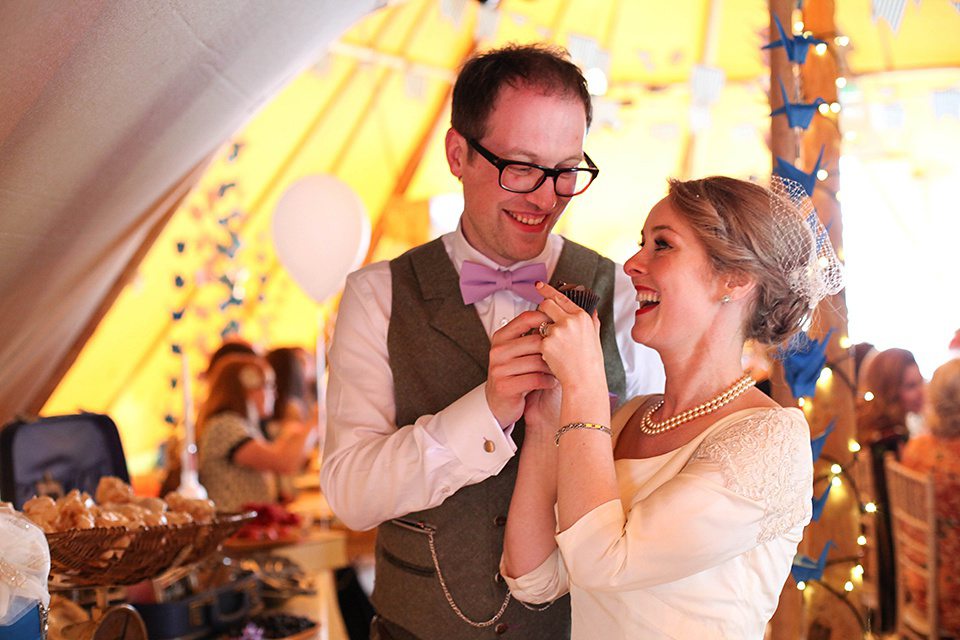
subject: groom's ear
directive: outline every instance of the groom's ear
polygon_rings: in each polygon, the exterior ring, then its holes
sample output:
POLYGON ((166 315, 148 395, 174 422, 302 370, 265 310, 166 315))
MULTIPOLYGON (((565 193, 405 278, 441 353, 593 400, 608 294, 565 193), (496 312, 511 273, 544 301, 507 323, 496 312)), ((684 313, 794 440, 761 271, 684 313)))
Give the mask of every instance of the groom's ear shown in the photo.
POLYGON ((445 141, 445 152, 449 168, 452 174, 459 179, 461 178, 467 157, 467 144, 466 139, 452 127, 447 130, 445 141))

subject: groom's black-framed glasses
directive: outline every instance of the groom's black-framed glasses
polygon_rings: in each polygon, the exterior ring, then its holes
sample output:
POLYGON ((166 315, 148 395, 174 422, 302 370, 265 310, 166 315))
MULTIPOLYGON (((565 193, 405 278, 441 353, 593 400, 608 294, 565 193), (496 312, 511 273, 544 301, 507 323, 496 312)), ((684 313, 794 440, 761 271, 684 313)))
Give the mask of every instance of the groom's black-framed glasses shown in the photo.
POLYGON ((555 194, 562 197, 570 197, 582 194, 599 174, 599 169, 585 152, 583 160, 587 163, 587 167, 551 168, 532 163, 504 159, 496 155, 479 144, 476 139, 466 138, 468 144, 495 167, 499 170, 499 183, 502 188, 508 191, 521 194, 535 192, 549 178, 553 178, 555 194))

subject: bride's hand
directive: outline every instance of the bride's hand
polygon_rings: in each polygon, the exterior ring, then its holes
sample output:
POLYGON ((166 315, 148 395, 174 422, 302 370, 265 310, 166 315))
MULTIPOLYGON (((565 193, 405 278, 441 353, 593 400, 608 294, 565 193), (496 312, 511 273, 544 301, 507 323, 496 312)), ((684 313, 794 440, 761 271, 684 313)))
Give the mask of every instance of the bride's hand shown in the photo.
POLYGON ((537 283, 537 290, 545 298, 538 308, 553 321, 541 332, 546 334, 541 343, 541 352, 544 359, 562 386, 582 384, 589 381, 594 381, 606 386, 602 349, 599 334, 600 323, 596 313, 589 315, 568 298, 546 283, 537 283))
POLYGON ((553 447, 553 438, 559 426, 559 421, 562 393, 562 388, 558 385, 552 388, 535 390, 527 395, 525 401, 524 418, 527 437, 540 437, 548 439, 553 447))

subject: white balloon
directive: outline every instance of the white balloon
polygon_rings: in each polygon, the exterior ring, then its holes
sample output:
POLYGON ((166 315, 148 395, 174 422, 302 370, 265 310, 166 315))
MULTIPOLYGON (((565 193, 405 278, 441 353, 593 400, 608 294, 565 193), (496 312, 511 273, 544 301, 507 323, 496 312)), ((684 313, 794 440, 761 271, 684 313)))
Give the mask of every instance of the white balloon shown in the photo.
POLYGON ((286 190, 277 203, 273 217, 273 237, 276 253, 280 261, 300 287, 316 302, 321 303, 341 288, 347 274, 359 267, 369 246, 371 231, 369 219, 362 202, 352 189, 334 176, 313 174, 297 180, 286 190))

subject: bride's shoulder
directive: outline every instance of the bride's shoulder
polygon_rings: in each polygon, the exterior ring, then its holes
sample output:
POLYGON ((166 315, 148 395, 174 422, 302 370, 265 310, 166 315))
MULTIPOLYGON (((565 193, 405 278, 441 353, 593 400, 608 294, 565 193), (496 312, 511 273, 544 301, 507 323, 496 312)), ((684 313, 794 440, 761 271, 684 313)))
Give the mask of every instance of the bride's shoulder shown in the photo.
POLYGON ((764 452, 768 454, 793 456, 805 447, 809 449, 810 434, 808 425, 801 410, 794 408, 785 408, 777 406, 763 406, 736 412, 717 424, 713 431, 705 438, 701 446, 701 452, 711 448, 726 450, 734 449, 746 452, 764 452))

